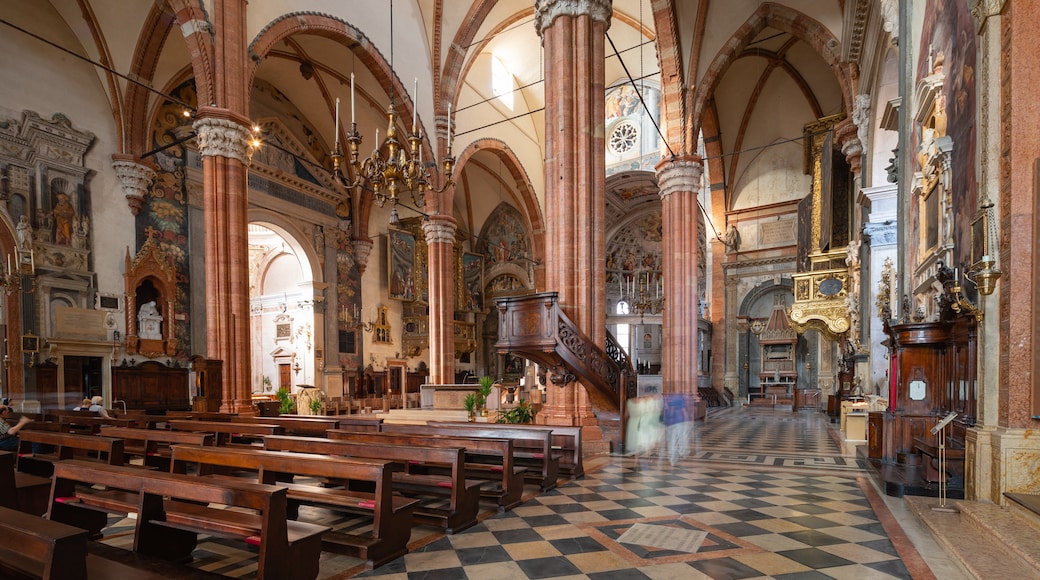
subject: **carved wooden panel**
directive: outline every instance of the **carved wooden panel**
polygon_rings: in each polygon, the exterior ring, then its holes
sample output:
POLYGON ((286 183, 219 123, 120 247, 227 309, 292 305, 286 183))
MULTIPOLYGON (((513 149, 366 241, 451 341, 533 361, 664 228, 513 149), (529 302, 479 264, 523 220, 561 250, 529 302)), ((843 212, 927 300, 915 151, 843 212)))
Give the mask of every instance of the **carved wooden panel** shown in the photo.
POLYGON ((189 398, 188 369, 169 367, 157 362, 146 362, 132 367, 116 367, 112 369, 112 399, 125 401, 128 409, 164 410, 191 410, 191 404, 189 398))

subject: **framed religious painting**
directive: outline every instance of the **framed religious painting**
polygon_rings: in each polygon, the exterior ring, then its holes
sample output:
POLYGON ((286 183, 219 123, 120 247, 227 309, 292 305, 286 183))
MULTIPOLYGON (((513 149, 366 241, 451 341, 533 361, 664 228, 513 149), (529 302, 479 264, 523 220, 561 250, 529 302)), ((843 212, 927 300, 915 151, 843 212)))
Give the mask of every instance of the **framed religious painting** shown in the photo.
POLYGON ((469 312, 480 312, 484 310, 483 279, 483 256, 478 254, 462 253, 462 281, 461 310, 469 312))
POLYGON ((989 255, 989 214, 985 211, 980 211, 972 223, 971 234, 971 264, 970 269, 975 270, 983 267, 982 263, 989 255))
POLYGON ((391 228, 388 233, 388 280, 389 298, 408 302, 416 300, 415 265, 415 237, 407 231, 391 228))

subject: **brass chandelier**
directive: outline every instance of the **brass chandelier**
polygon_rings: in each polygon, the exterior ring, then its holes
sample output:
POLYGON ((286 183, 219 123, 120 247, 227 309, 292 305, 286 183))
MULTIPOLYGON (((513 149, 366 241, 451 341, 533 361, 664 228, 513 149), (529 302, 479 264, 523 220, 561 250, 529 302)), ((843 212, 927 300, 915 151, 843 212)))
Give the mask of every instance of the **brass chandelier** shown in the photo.
MULTIPOLYGON (((334 151, 330 155, 333 161, 335 175, 347 189, 356 189, 363 181, 370 184, 373 197, 379 207, 383 207, 388 201, 391 205, 391 224, 397 223, 396 205, 400 202, 399 194, 403 191, 410 191, 413 204, 417 207, 424 207, 424 195, 427 190, 438 194, 454 183, 452 179, 455 160, 451 154, 451 104, 447 110, 447 153, 442 161, 445 178, 440 188, 433 187, 429 167, 423 163, 422 152, 423 135, 417 124, 417 107, 413 106, 412 125, 411 132, 405 136, 405 144, 398 140, 393 82, 390 88, 390 102, 387 112, 388 122, 385 141, 380 144, 378 128, 376 132, 375 145, 370 156, 360 159, 359 147, 363 140, 357 129, 355 114, 355 79, 352 71, 350 88, 351 94, 351 127, 346 136, 347 146, 347 162, 353 175, 352 180, 343 175, 341 168, 344 156, 340 149, 339 128, 339 99, 336 100, 336 135, 334 151)), ((393 4, 390 0, 390 15, 391 71, 394 71, 393 44, 393 4)), ((418 96, 417 92, 418 82, 416 78, 413 88, 413 104, 418 96)))

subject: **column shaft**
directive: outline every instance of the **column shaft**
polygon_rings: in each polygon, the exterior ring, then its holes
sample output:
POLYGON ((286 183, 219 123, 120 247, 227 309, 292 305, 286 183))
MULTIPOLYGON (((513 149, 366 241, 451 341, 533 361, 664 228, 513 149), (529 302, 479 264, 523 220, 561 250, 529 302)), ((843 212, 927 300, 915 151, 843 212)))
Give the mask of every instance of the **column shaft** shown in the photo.
POLYGON ((454 239, 457 226, 455 220, 448 216, 433 216, 424 226, 428 250, 430 362, 430 371, 429 382, 433 384, 449 384, 455 382, 454 313, 454 239))

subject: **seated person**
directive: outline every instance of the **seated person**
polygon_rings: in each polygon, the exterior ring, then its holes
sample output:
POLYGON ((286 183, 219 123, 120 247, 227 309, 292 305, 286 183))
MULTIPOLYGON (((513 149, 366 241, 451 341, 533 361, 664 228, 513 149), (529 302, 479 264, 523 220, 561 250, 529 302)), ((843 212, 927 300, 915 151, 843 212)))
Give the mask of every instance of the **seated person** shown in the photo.
POLYGON ((16 424, 12 426, 9 421, 11 413, 11 407, 4 405, 0 405, 0 450, 15 452, 19 451, 19 439, 17 435, 24 425, 32 421, 30 418, 24 415, 20 417, 16 424))
POLYGON ((73 408, 74 411, 88 411, 93 401, 89 398, 84 398, 81 403, 81 404, 73 408))
POLYGON ((91 403, 89 407, 89 411, 97 413, 100 417, 111 418, 107 411, 102 405, 103 401, 103 397, 99 396, 95 396, 91 398, 91 403))

